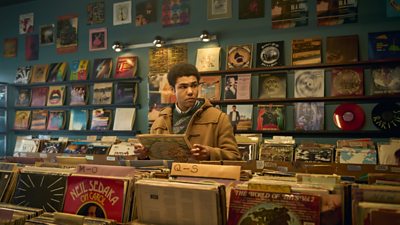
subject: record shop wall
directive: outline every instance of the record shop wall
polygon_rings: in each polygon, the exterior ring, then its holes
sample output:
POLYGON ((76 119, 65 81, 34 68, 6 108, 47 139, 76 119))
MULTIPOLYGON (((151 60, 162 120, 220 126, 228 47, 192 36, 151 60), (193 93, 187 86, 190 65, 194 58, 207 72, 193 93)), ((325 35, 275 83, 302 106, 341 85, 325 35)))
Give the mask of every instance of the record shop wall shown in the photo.
MULTIPOLYGON (((65 61, 69 63, 77 59, 89 59, 91 64, 95 58, 110 57, 114 58, 114 69, 116 57, 123 55, 137 55, 139 60, 137 75, 143 79, 139 86, 140 93, 138 97, 138 102, 142 107, 137 113, 135 128, 147 133, 147 118, 148 102, 147 83, 148 61, 148 48, 131 49, 120 53, 115 53, 111 48, 112 43, 117 40, 124 43, 135 44, 152 42, 155 36, 159 35, 167 39, 176 39, 196 37, 204 30, 218 35, 218 43, 212 42, 207 44, 197 43, 188 43, 188 59, 189 63, 195 63, 196 49, 211 46, 218 44, 223 48, 222 55, 221 69, 225 69, 225 49, 227 45, 251 43, 255 45, 259 42, 285 40, 285 57, 286 65, 290 65, 291 40, 312 37, 323 37, 323 59, 325 55, 325 40, 327 36, 333 36, 359 34, 360 50, 360 60, 367 60, 367 36, 368 32, 395 30, 400 28, 400 17, 386 18, 386 0, 371 1, 363 0, 358 1, 358 23, 327 27, 318 27, 316 20, 316 11, 315 7, 317 0, 308 0, 309 22, 307 26, 289 29, 273 30, 271 26, 271 1, 265 0, 265 18, 238 20, 238 6, 239 0, 232 0, 232 19, 207 20, 207 0, 190 0, 190 24, 186 25, 163 28, 161 22, 161 0, 158 1, 157 22, 141 27, 136 27, 134 21, 136 0, 132 1, 132 24, 113 26, 113 3, 123 1, 105 0, 106 9, 105 16, 105 24, 87 25, 86 5, 92 0, 36 0, 31 2, 0 8, 0 38, 1 44, 5 38, 18 37, 18 50, 16 58, 5 58, 0 55, 0 82, 6 82, 13 83, 17 67, 26 65, 45 64, 65 61), (38 34, 41 25, 56 24, 58 16, 73 15, 78 15, 78 49, 76 53, 56 54, 55 45, 39 46, 39 60, 25 61, 25 35, 20 35, 18 23, 20 14, 34 12, 34 33, 38 34), (108 31, 108 50, 89 52, 88 39, 89 29, 107 27, 108 31)), ((9 106, 14 104, 15 97, 10 97, 9 106)), ((3 53, 3 44, 0 45, 0 52, 3 53)), ((13 114, 9 118, 12 124, 13 114)), ((289 82, 288 92, 291 87, 289 82)), ((253 86, 258 85, 254 81, 253 86)))

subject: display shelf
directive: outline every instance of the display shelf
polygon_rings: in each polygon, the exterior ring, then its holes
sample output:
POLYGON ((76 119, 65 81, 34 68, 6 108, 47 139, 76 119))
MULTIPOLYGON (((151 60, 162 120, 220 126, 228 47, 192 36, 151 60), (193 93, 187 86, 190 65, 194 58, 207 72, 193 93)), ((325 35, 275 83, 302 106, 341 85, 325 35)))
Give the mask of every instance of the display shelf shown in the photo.
POLYGON ((72 80, 74 81, 65 80, 67 81, 50 82, 35 83, 23 84, 13 84, 11 85, 18 88, 35 87, 47 86, 66 85, 86 84, 88 84, 86 85, 97 83, 105 83, 110 82, 114 83, 123 82, 127 82, 138 83, 142 81, 143 80, 139 77, 134 77, 136 78, 117 78, 119 79, 113 78, 106 79, 92 80, 72 80))
POLYGON ((19 130, 13 129, 12 131, 17 134, 32 134, 53 135, 65 135, 63 134, 70 135, 92 135, 111 136, 109 135, 116 136, 134 136, 141 133, 142 132, 134 130, 130 131, 126 131, 100 130, 78 130, 80 131, 74 130, 19 130))
POLYGON ((53 106, 22 106, 24 107, 16 106, 13 108, 16 110, 57 110, 76 109, 92 109, 103 108, 107 109, 122 108, 129 108, 133 107, 138 109, 142 108, 140 104, 103 104, 101 105, 73 105, 53 106))
POLYGON ((351 66, 365 67, 378 66, 386 64, 396 64, 400 63, 400 58, 395 59, 371 60, 363 61, 347 63, 327 64, 320 64, 298 65, 267 67, 252 68, 238 69, 227 70, 213 71, 201 72, 200 75, 219 75, 234 74, 249 73, 270 72, 274 71, 275 72, 280 72, 290 70, 316 69, 332 68, 341 67, 353 67, 351 66))
POLYGON ((371 103, 379 101, 399 101, 400 97, 400 94, 392 94, 390 95, 379 95, 363 96, 329 97, 316 97, 310 98, 312 97, 304 98, 282 98, 260 99, 236 100, 212 100, 211 102, 214 104, 254 104, 277 103, 284 103, 307 102, 322 102, 339 103, 344 101, 355 102, 371 103))
POLYGON ((370 130, 358 130, 352 131, 338 130, 328 130, 310 131, 306 131, 284 130, 265 130, 261 131, 255 130, 248 130, 246 131, 236 131, 237 134, 244 133, 259 133, 264 135, 262 136, 275 135, 280 135, 301 136, 305 137, 310 136, 317 135, 321 137, 328 137, 332 136, 337 137, 353 137, 351 138, 360 137, 367 137, 382 138, 399 137, 399 131, 392 131, 370 130))

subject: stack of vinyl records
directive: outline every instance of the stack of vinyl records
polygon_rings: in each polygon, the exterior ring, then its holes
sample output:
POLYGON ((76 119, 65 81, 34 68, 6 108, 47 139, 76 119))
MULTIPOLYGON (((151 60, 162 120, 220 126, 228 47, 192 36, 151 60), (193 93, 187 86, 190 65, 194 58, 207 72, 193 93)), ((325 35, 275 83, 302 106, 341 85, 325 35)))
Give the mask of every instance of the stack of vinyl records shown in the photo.
POLYGON ((369 138, 363 138, 365 139, 337 140, 336 157, 336 163, 347 164, 377 164, 377 152, 373 141, 369 138))
POLYGON ((293 161, 293 157, 295 141, 292 136, 274 136, 273 139, 265 139, 263 144, 261 146, 259 156, 259 160, 272 161, 288 162, 293 161))
POLYGON ((25 221, 29 219, 37 216, 43 213, 43 210, 41 209, 15 205, 4 203, 0 203, 0 212, 1 216, 0 220, 0 224, 21 225, 25 224, 25 221))
POLYGON ((2 163, 4 162, 0 163, 0 202, 8 202, 11 197, 14 190, 18 176, 17 169, 17 165, 12 163, 2 163))
POLYGON ((30 219, 25 222, 25 225, 59 225, 72 224, 93 225, 115 225, 116 223, 115 221, 102 218, 88 217, 64 213, 45 213, 41 215, 30 219))
POLYGON ((329 163, 333 162, 334 148, 335 146, 330 144, 310 143, 305 143, 298 145, 295 149, 295 161, 299 161, 315 163, 329 163))

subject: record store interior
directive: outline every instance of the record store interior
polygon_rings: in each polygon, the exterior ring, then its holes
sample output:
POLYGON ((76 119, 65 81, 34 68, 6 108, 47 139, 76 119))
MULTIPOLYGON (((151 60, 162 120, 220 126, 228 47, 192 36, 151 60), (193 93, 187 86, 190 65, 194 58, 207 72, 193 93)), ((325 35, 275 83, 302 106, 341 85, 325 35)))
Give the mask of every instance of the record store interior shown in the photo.
POLYGON ((0 0, 0 224, 55 225, 192 225, 400 225, 400 0, 363 1, 359 0, 75 0, 65 1, 43 0, 0 0))

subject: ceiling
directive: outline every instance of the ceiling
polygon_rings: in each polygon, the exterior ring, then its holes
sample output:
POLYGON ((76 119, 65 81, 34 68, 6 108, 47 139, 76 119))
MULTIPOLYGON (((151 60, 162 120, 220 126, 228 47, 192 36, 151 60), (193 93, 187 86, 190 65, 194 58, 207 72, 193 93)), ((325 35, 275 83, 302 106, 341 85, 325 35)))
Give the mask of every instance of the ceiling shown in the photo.
POLYGON ((0 7, 11 6, 9 5, 14 5, 27 2, 34 1, 32 0, 0 0, 0 7))

